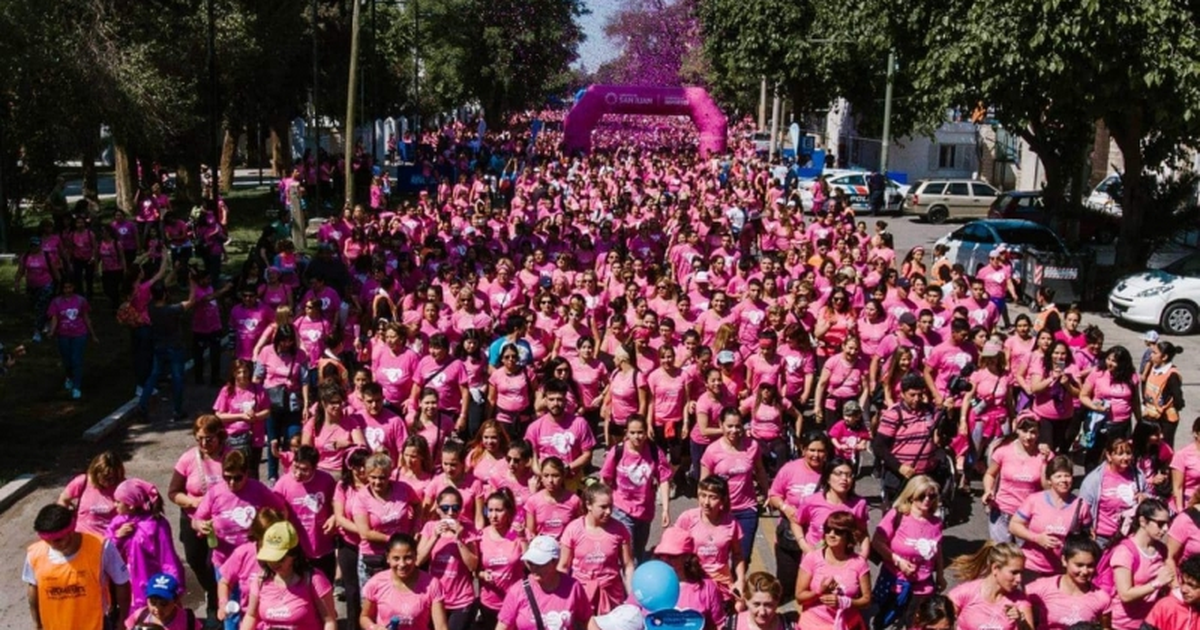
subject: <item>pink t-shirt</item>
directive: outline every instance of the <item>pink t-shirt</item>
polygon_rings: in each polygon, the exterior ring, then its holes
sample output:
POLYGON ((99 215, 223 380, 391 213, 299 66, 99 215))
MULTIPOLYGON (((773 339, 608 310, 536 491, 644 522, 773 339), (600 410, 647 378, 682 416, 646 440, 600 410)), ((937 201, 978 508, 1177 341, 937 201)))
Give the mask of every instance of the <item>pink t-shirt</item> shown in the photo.
POLYGON ((286 587, 278 583, 275 579, 251 582, 250 587, 251 593, 258 595, 257 628, 263 630, 270 628, 288 628, 292 630, 321 630, 324 624, 321 616, 319 600, 332 592, 332 585, 324 574, 317 570, 313 569, 310 577, 303 577, 294 584, 286 587))
POLYGON ((323 532, 324 524, 333 514, 333 504, 336 482, 333 476, 318 469, 308 481, 301 483, 291 474, 281 476, 272 489, 287 503, 290 509, 290 519, 300 535, 301 547, 308 558, 321 558, 333 552, 333 536, 323 532))
MULTIPOLYGON (((1139 549, 1132 538, 1128 538, 1113 549, 1110 559, 1110 564, 1115 569, 1121 567, 1131 570, 1133 585, 1152 583, 1165 560, 1165 554, 1161 553, 1157 545, 1152 545, 1149 551, 1139 549), (1140 554, 1140 558, 1134 561, 1134 554, 1140 554)), ((1132 602, 1123 602, 1119 596, 1112 599, 1112 629, 1117 630, 1137 630, 1163 591, 1161 589, 1132 602)))
POLYGON ((1111 537, 1117 530, 1119 515, 1138 504, 1136 495, 1139 491, 1137 483, 1136 471, 1130 466, 1123 475, 1114 471, 1106 464, 1101 464, 1105 467, 1102 472, 1097 520, 1095 527, 1096 534, 1100 536, 1111 537))
POLYGON ((444 599, 444 592, 440 580, 423 571, 418 571, 416 580, 410 591, 401 591, 393 584, 393 573, 389 570, 376 574, 363 585, 362 598, 375 604, 376 608, 376 615, 373 621, 381 627, 385 626, 394 619, 398 621, 398 629, 425 630, 431 627, 433 603, 444 599))
MULTIPOLYGON (((719 588, 713 580, 703 577, 699 582, 693 582, 681 581, 679 597, 675 606, 681 610, 693 610, 703 614, 707 622, 713 624, 709 627, 722 628, 727 617, 724 606, 724 602, 719 588)), ((636 603, 635 600, 628 603, 636 603)))
POLYGON ((640 372, 618 370, 612 376, 610 386, 613 422, 621 426, 625 424, 630 416, 638 412, 639 406, 639 390, 647 386, 645 376, 640 372))
POLYGON ((1095 588, 1083 595, 1066 595, 1060 587, 1061 581, 1068 578, 1061 575, 1053 575, 1032 581, 1024 587, 1026 596, 1035 607, 1035 627, 1041 630, 1065 630, 1075 623, 1097 621, 1110 610, 1112 599, 1104 590, 1095 588))
POLYGON ((302 430, 302 441, 314 445, 320 454, 318 469, 334 474, 340 473, 342 466, 343 455, 351 448, 353 443, 352 436, 355 430, 361 430, 359 416, 350 413, 349 408, 344 408, 340 422, 335 422, 330 418, 326 418, 320 430, 316 431, 316 419, 312 418, 304 423, 302 430), (335 443, 346 445, 339 448, 335 447, 335 443))
POLYGON ((999 486, 995 494, 996 505, 1004 514, 1013 514, 1028 497, 1042 490, 1043 473, 1046 463, 1045 458, 1038 453, 1031 455, 1016 440, 993 450, 992 461, 999 466, 999 486))
POLYGON ((1107 370, 1095 370, 1088 375, 1086 382, 1092 384, 1092 400, 1108 402, 1113 422, 1118 423, 1128 422, 1131 418, 1133 413, 1132 404, 1134 394, 1138 387, 1139 380, 1136 374, 1132 377, 1132 385, 1123 383, 1115 382, 1107 370))
POLYGON ((582 502, 577 494, 568 494, 566 500, 556 500, 543 490, 530 497, 525 504, 526 512, 533 515, 535 526, 535 531, 526 533, 527 539, 539 535, 548 535, 559 539, 566 525, 582 513, 582 502))
MULTIPOLYGON (((252 384, 248 389, 235 386, 231 395, 229 386, 222 386, 212 407, 216 413, 233 414, 255 413, 270 410, 270 401, 263 387, 258 384, 252 384)), ((237 436, 252 431, 254 447, 262 447, 265 443, 265 422, 257 421, 252 424, 244 420, 239 420, 226 425, 226 430, 230 436, 237 436)))
POLYGON ((530 390, 530 381, 528 376, 523 370, 511 375, 506 369, 499 369, 492 373, 488 380, 490 385, 496 389, 496 404, 497 410, 500 414, 499 419, 503 422, 513 423, 515 416, 525 413, 531 407, 530 390))
POLYGON ((533 446, 535 454, 539 461, 549 457, 558 457, 568 466, 585 453, 590 453, 595 444, 595 438, 587 421, 580 416, 565 417, 556 420, 547 413, 535 421, 526 429, 525 438, 533 446))
POLYGON ((783 362, 784 384, 783 395, 791 400, 802 394, 806 378, 815 375, 815 355, 812 351, 794 350, 785 345, 778 350, 783 362))
POLYGON ((480 580, 480 603, 486 608, 493 611, 499 611, 508 590, 520 580, 523 573, 520 557, 524 551, 524 542, 515 527, 502 537, 490 526, 481 533, 479 540, 479 563, 480 571, 490 571, 490 580, 480 580))
POLYGON ((857 323, 857 328, 861 345, 861 352, 868 356, 875 356, 880 343, 894 329, 894 321, 891 316, 886 315, 877 322, 873 323, 864 317, 860 318, 857 323))
MULTIPOLYGON (((1180 471, 1183 475, 1183 499, 1185 505, 1189 504, 1194 494, 1200 486, 1200 450, 1194 441, 1175 452, 1171 460, 1170 467, 1173 471, 1180 471)), ((1177 510, 1183 506, 1176 506, 1177 510)))
POLYGON ((724 438, 709 445, 705 450, 700 464, 711 473, 726 479, 729 485, 730 509, 734 511, 750 509, 756 507, 755 477, 755 463, 759 460, 760 452, 757 442, 745 438, 739 449, 730 446, 724 438))
POLYGON ((625 587, 621 578, 622 548, 631 544, 630 530, 617 520, 610 518, 603 526, 593 529, 586 526, 586 517, 579 517, 566 526, 560 539, 563 549, 572 551, 571 575, 582 583, 589 596, 597 592, 606 593, 609 602, 622 602, 626 597, 625 587))
POLYGON ((294 325, 298 344, 300 349, 307 358, 309 366, 315 368, 325 349, 325 338, 329 333, 332 327, 329 321, 321 318, 311 318, 306 315, 296 319, 294 325))
POLYGON ((701 413, 707 417, 709 429, 719 427, 721 412, 726 407, 732 407, 737 405, 737 399, 726 387, 721 387, 719 396, 713 396, 708 390, 701 394, 696 404, 696 412, 697 418, 689 434, 690 439, 698 445, 706 446, 712 443, 715 438, 703 434, 698 417, 701 413))
POLYGON ((935 383, 938 391, 945 392, 951 379, 955 376, 959 375, 963 366, 975 360, 973 352, 968 349, 967 345, 959 346, 947 341, 934 348, 925 363, 926 367, 930 368, 935 377, 935 383))
MULTIPOLYGON (((897 522, 895 509, 891 509, 882 518, 877 528, 877 532, 881 531, 890 542, 892 553, 914 564, 916 568, 915 574, 908 577, 914 595, 927 595, 935 592, 934 573, 941 550, 942 534, 942 522, 934 516, 926 520, 910 515, 901 515, 897 522)), ((900 574, 894 563, 887 563, 887 567, 894 573, 900 574)))
POLYGON ((380 343, 376 346, 372 356, 372 372, 376 380, 382 387, 385 400, 392 403, 402 403, 408 400, 414 383, 414 376, 420 357, 414 352, 408 349, 404 349, 398 354, 394 352, 385 344, 380 343))
POLYGON ((1006 607, 1015 606, 1026 611, 1031 611, 1031 605, 1021 592, 1006 593, 999 591, 996 601, 990 602, 984 598, 980 579, 957 585, 947 595, 958 611, 956 629, 961 630, 1017 630, 1018 624, 1007 616, 1006 607))
POLYGON ((1191 515, 1195 513, 1196 508, 1190 508, 1189 511, 1177 514, 1172 521, 1168 533, 1168 538, 1180 543, 1182 550, 1180 558, 1187 558, 1200 552, 1200 531, 1191 515))
POLYGON ((784 411, 791 408, 791 404, 785 399, 780 399, 774 404, 756 404, 753 396, 743 400, 740 406, 742 414, 750 417, 749 430, 749 435, 757 440, 764 441, 770 441, 782 437, 783 429, 784 411))
POLYGON ((458 490, 461 496, 463 508, 462 515, 463 520, 474 522, 475 508, 477 501, 481 501, 483 497, 483 485, 471 472, 465 472, 458 481, 451 480, 444 472, 436 475, 425 485, 421 493, 425 501, 434 502, 439 494, 446 488, 453 487, 458 490))
POLYGON ((860 421, 858 428, 851 428, 843 419, 837 421, 829 431, 829 437, 833 440, 839 456, 848 460, 853 460, 858 454, 858 446, 865 443, 869 444, 871 437, 869 429, 860 421))
MULTIPOLYGON (((592 614, 592 608, 583 586, 569 575, 560 575, 557 588, 549 592, 544 592, 536 580, 531 580, 530 587, 543 620, 555 619, 557 628, 565 630, 578 627, 585 627, 592 614)), ((498 620, 512 630, 539 630, 524 588, 519 583, 513 585, 505 596, 498 615, 498 620)), ((548 630, 551 624, 543 622, 548 630)))
MULTIPOLYGON (((413 534, 416 529, 420 499, 405 482, 392 480, 389 494, 380 498, 366 488, 356 494, 347 509, 355 521, 359 515, 366 514, 369 528, 374 531, 388 536, 400 532, 413 534)), ((386 554, 386 543, 369 541, 364 538, 359 541, 359 553, 381 555, 386 554)))
POLYGON ((408 436, 408 429, 402 418, 384 407, 379 416, 370 416, 365 411, 355 414, 353 421, 361 426, 367 447, 373 452, 386 451, 393 457, 393 461, 397 461, 400 447, 406 440, 408 436))
POLYGON ((113 493, 115 487, 104 489, 98 487, 89 481, 86 474, 80 474, 73 478, 67 485, 65 489, 66 494, 75 499, 77 510, 76 531, 92 533, 104 540, 107 536, 108 526, 116 515, 113 493))
MULTIPOLYGON (((191 497, 203 498, 209 490, 223 483, 221 457, 206 459, 199 454, 199 448, 195 447, 186 451, 179 459, 174 468, 174 472, 180 474, 185 480, 185 492, 191 497)), ((195 509, 183 509, 185 514, 190 520, 194 515, 195 509)))
POLYGON ((826 493, 822 492, 814 492, 801 501, 797 515, 797 522, 805 531, 805 541, 811 545, 816 546, 820 545, 823 540, 824 532, 824 524, 830 515, 837 512, 847 512, 853 515, 858 523, 865 531, 868 525, 868 506, 865 499, 856 495, 852 496, 848 503, 834 503, 830 502, 826 493))
POLYGON ((1001 424, 1007 416, 1007 408, 1006 403, 1009 390, 1014 386, 1014 380, 1009 373, 993 374, 989 369, 976 369, 968 379, 975 389, 973 396, 976 403, 971 406, 970 414, 972 423, 984 422, 985 436, 994 437, 1000 435, 1001 424), (985 405, 981 413, 975 413, 975 406, 981 401, 985 405))
POLYGON ((240 492, 234 493, 222 479, 220 483, 213 485, 202 500, 195 513, 194 518, 202 521, 210 519, 218 540, 218 546, 211 551, 214 565, 222 564, 233 549, 249 540, 250 528, 260 509, 271 508, 286 511, 287 507, 282 498, 275 494, 264 484, 254 479, 246 479, 240 492))
POLYGON ((710 525, 704 521, 700 508, 693 508, 681 513, 674 526, 688 531, 693 541, 696 554, 704 571, 718 586, 724 599, 730 599, 732 595, 733 582, 732 563, 733 553, 743 534, 740 526, 729 514, 725 514, 716 525, 710 525))
MULTIPOLYGON (((1074 414, 1074 405, 1076 398, 1069 393, 1063 385, 1055 381, 1045 389, 1035 393, 1031 410, 1041 419, 1061 420, 1069 418, 1074 414)), ((1036 353, 1031 355, 1026 375, 1026 380, 1031 386, 1036 381, 1045 379, 1047 375, 1042 357, 1036 353)), ((1078 374, 1074 365, 1066 368, 1065 372, 1069 374, 1078 374)))
POLYGON ((47 316, 57 318, 57 326, 54 332, 58 337, 71 338, 82 337, 88 334, 85 318, 90 311, 90 305, 83 296, 76 294, 62 295, 53 298, 47 310, 47 316))
MULTIPOLYGON (((1072 530, 1078 531, 1091 523, 1090 508, 1082 498, 1072 497, 1061 506, 1056 505, 1053 491, 1041 491, 1026 497, 1016 512, 1025 522, 1028 529, 1035 534, 1049 534, 1063 541, 1072 530)), ((1057 573, 1062 571, 1061 550, 1047 550, 1035 542, 1025 541, 1022 546, 1026 561, 1026 570, 1042 573, 1057 573)))
POLYGON ((772 481, 768 496, 781 498, 786 503, 799 510, 804 499, 816 492, 820 481, 821 474, 811 469, 805 460, 799 459, 787 463, 780 468, 772 481))
POLYGON ((646 521, 653 517, 655 509, 655 499, 659 483, 670 480, 672 473, 669 458, 666 453, 659 451, 656 459, 652 454, 651 449, 658 449, 653 444, 645 444, 641 453, 625 442, 620 448, 610 449, 606 454, 600 473, 602 479, 615 479, 614 496, 614 507, 624 512, 636 520, 646 521), (620 461, 615 460, 620 450, 620 461))
POLYGON ((220 331, 222 327, 220 304, 214 299, 204 299, 213 294, 214 290, 211 286, 197 286, 195 288, 195 304, 192 319, 192 330, 196 333, 212 333, 220 331))
MULTIPOLYGON (((341 506, 340 516, 353 522, 353 515, 352 508, 358 494, 361 490, 355 488, 353 485, 347 486, 339 481, 335 488, 333 499, 335 506, 335 512, 338 510, 337 505, 341 506)), ((347 531, 342 527, 338 526, 338 533, 347 544, 357 546, 361 540, 358 534, 347 531)))
POLYGON ((250 541, 237 547, 219 568, 221 581, 228 583, 232 587, 246 586, 240 589, 239 603, 244 609, 248 603, 250 581, 257 581, 262 574, 262 569, 256 556, 257 552, 257 543, 250 541))
POLYGON ((608 376, 604 366, 601 362, 594 360, 590 363, 578 357, 574 357, 569 360, 572 375, 578 385, 583 399, 580 403, 584 408, 593 408, 599 405, 598 398, 608 381, 608 376))
POLYGON ((243 304, 238 304, 231 309, 229 320, 230 327, 236 338, 236 358, 247 360, 254 360, 253 351, 263 332, 269 327, 273 320, 273 311, 267 306, 259 304, 252 308, 246 308, 243 304))
MULTIPOLYGON (((805 554, 799 567, 811 576, 811 589, 818 590, 830 577, 836 582, 839 595, 855 599, 862 595, 861 577, 870 573, 866 560, 853 555, 842 564, 836 566, 830 563, 825 556, 825 549, 813 553, 805 554)), ((809 602, 803 609, 800 616, 800 626, 806 630, 833 630, 837 610, 825 605, 817 599, 809 602)), ((856 609, 850 608, 843 614, 843 621, 847 627, 854 627, 852 620, 861 615, 856 609)))
MULTIPOLYGON (((473 582, 474 577, 464 560, 455 538, 447 536, 436 536, 435 531, 439 521, 432 520, 425 523, 420 533, 420 539, 434 539, 429 561, 429 573, 436 578, 442 587, 444 606, 450 610, 458 610, 466 607, 475 599, 473 582)), ((462 521, 463 530, 458 537, 466 546, 477 550, 479 532, 468 522, 462 521)))
POLYGON ((783 359, 777 354, 770 360, 763 357, 760 353, 756 352, 745 359, 745 365, 752 377, 747 384, 750 391, 757 391, 760 384, 767 383, 779 386, 780 382, 780 375, 784 370, 783 359))
POLYGON ((677 371, 674 376, 669 375, 662 367, 650 373, 647 379, 647 385, 651 396, 650 401, 653 411, 655 426, 662 426, 681 421, 688 400, 687 391, 687 379, 682 371, 677 371))
POLYGON ((438 405, 439 409, 457 411, 461 410, 462 396, 462 387, 467 386, 468 376, 462 362, 456 359, 449 359, 447 364, 440 364, 431 356, 426 356, 421 359, 416 368, 414 381, 420 388, 429 387, 438 392, 439 401, 438 405))
POLYGON ((869 371, 869 362, 862 354, 858 355, 855 360, 849 361, 840 353, 827 360, 823 369, 829 374, 827 394, 824 403, 825 409, 831 410, 836 408, 836 399, 858 398, 862 394, 869 371))

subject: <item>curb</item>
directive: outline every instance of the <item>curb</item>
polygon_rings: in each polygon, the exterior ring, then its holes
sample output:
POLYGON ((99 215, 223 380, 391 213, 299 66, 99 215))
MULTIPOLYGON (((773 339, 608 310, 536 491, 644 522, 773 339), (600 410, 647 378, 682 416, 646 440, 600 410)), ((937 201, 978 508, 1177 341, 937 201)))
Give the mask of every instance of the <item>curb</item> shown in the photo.
POLYGON ((17 477, 0 488, 0 513, 2 513, 12 506, 36 487, 38 480, 37 475, 27 473, 17 477))
MULTIPOLYGON (((124 427, 135 416, 134 412, 140 400, 135 396, 85 431, 82 436, 83 440, 90 443, 95 443, 103 440, 119 429, 124 427)), ((190 359, 185 363, 184 370, 185 374, 193 369, 194 361, 190 359)))

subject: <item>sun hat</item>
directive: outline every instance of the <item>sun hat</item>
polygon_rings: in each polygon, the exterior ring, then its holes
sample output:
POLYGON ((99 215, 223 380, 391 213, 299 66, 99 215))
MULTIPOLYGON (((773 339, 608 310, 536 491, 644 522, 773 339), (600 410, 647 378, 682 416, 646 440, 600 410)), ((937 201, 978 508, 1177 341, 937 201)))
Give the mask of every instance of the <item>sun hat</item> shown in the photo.
POLYGON ((298 535, 293 525, 286 521, 281 521, 270 526, 264 534, 260 549, 257 554, 257 559, 264 562, 279 562, 294 548, 298 545, 299 541, 298 535))
POLYGON ((553 537, 546 535, 539 535, 530 541, 528 548, 521 556, 521 560, 536 565, 544 565, 549 563, 558 559, 560 554, 559 542, 553 537))

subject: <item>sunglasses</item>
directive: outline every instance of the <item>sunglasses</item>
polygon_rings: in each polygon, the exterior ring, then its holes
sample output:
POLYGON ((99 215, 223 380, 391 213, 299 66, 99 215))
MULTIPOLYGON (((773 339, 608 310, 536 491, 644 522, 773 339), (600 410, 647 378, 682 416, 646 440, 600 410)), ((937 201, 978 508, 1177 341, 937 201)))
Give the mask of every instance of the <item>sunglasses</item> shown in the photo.
POLYGON ((850 531, 844 528, 835 528, 831 527, 825 529, 825 534, 833 534, 843 538, 848 537, 850 531))
POLYGON ((1170 523, 1170 521, 1166 519, 1161 520, 1157 519, 1147 519, 1152 523, 1156 524, 1160 528, 1166 528, 1170 523))
POLYGON ((920 500, 929 501, 933 501, 939 498, 936 493, 924 493, 917 498, 920 500))
POLYGON ((461 505, 454 505, 442 504, 438 506, 441 511, 445 512, 449 512, 456 513, 461 511, 462 507, 461 505))
POLYGON ((243 481, 246 477, 245 474, 236 474, 230 475, 226 474, 228 475, 223 475, 224 480, 228 483, 235 483, 243 481))
POLYGON ((511 464, 515 464, 520 463, 523 461, 520 457, 506 457, 505 459, 507 463, 511 464))

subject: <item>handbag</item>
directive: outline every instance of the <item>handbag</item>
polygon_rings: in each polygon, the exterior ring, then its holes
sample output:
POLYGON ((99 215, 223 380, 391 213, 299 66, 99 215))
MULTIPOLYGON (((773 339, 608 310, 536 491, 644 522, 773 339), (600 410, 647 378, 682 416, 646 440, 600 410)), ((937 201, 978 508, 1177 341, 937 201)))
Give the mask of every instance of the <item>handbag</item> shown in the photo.
POLYGON ((897 575, 888 569, 884 568, 880 572, 872 589, 872 602, 878 604, 878 612, 873 621, 873 630, 883 630, 903 620, 911 598, 911 585, 908 580, 897 575))
MULTIPOLYGON (((285 385, 266 388, 266 392, 270 403, 271 409, 273 413, 285 411, 295 412, 300 410, 301 405, 298 397, 296 393, 289 391, 285 385)), ((289 367, 288 374, 289 380, 295 370, 297 361, 294 358, 289 367)))

